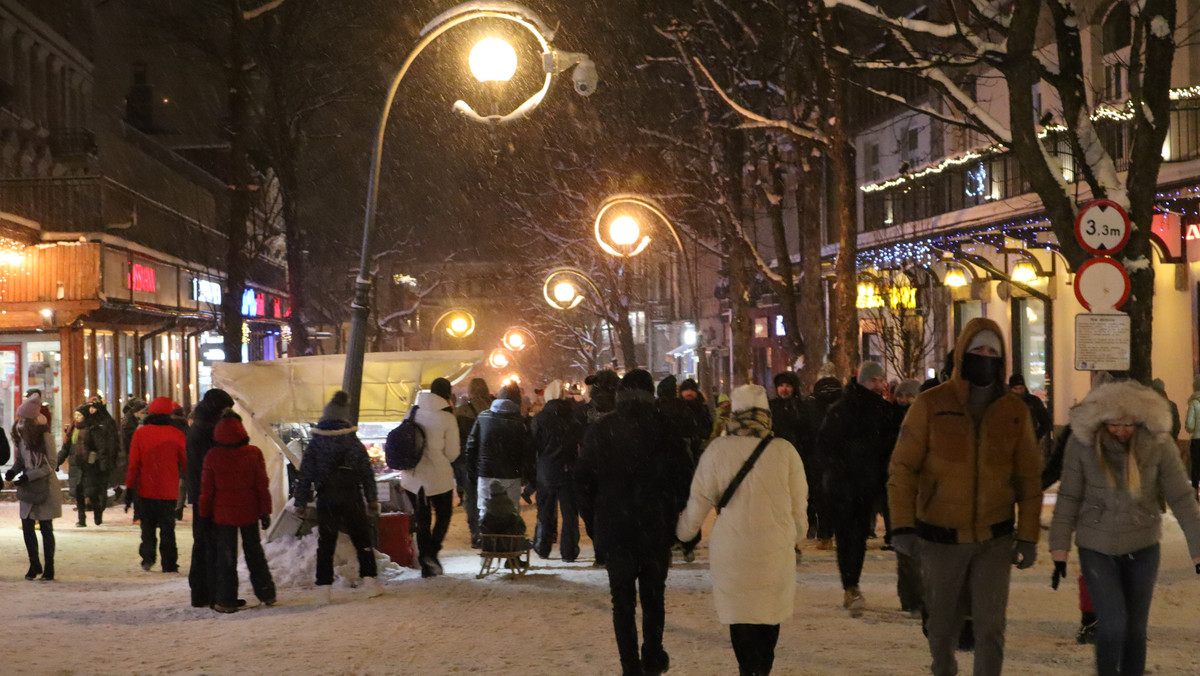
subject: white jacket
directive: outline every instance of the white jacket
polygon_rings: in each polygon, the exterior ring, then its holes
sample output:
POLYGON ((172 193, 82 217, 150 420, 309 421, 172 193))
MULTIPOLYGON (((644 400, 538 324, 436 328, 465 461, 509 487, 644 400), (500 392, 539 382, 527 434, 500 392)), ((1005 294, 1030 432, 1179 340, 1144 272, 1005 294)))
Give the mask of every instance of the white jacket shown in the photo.
MULTIPOLYGON (((726 506, 716 518, 710 538, 710 567, 715 605, 721 623, 778 624, 793 614, 795 591, 795 545, 802 540, 806 531, 807 486, 803 465, 795 448, 787 441, 776 437, 766 448, 726 506)), ((713 440, 700 458, 693 480, 688 503, 677 524, 677 537, 686 542, 698 533, 704 520, 759 442, 759 438, 744 436, 725 436, 713 440)))
POLYGON ((413 470, 401 472, 401 485, 407 491, 417 494, 423 487, 427 496, 437 495, 455 489, 455 481, 451 464, 460 454, 459 434, 457 421, 453 413, 442 410, 451 405, 445 399, 430 392, 425 391, 418 393, 417 402, 418 409, 413 419, 424 430, 426 445, 421 460, 413 470))

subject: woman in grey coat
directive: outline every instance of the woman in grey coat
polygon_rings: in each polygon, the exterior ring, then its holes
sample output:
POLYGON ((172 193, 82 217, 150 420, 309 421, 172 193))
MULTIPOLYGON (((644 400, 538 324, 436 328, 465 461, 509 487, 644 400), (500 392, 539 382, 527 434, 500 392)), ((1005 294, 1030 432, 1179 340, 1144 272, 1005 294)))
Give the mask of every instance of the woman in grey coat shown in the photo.
POLYGON ((1171 414, 1160 395, 1136 382, 1126 381, 1097 386, 1070 414, 1072 435, 1065 450, 1060 488, 1050 530, 1050 548, 1055 567, 1051 585, 1056 588, 1065 571, 1072 535, 1078 547, 1080 564, 1097 616, 1095 656, 1099 676, 1144 674, 1149 611, 1159 565, 1161 529, 1160 498, 1170 506, 1184 533, 1196 571, 1200 574, 1200 512, 1171 436, 1171 414))
POLYGON ((33 493, 45 497, 36 503, 25 499, 20 500, 20 514, 24 538, 30 563, 26 576, 26 580, 34 580, 40 575, 42 580, 53 580, 55 544, 52 521, 62 515, 62 489, 49 455, 53 442, 47 422, 40 414, 41 398, 35 394, 24 401, 17 411, 17 422, 13 429, 17 450, 16 459, 4 478, 10 482, 16 477, 15 483, 19 490, 26 489, 26 497, 33 493), (37 530, 41 532, 45 563, 43 567, 38 555, 37 530), (40 488, 35 491, 29 488, 40 488))

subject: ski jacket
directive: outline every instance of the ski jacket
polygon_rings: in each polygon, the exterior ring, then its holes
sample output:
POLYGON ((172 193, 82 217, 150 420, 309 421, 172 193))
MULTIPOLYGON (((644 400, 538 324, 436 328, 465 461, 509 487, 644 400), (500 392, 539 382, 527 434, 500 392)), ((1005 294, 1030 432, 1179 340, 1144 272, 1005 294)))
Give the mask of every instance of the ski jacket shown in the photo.
POLYGON ((130 446, 130 453, 125 482, 127 487, 136 491, 139 497, 160 500, 178 500, 180 478, 186 471, 186 436, 173 425, 170 416, 170 400, 166 400, 167 411, 163 414, 160 402, 157 398, 152 405, 143 425, 134 432, 130 446))
POLYGON ((427 391, 418 394, 417 401, 418 410, 414 413, 414 421, 423 429, 426 446, 420 461, 413 470, 401 472, 401 485, 407 491, 416 494, 423 489, 426 495, 437 495, 455 489, 454 473, 451 464, 460 454, 459 429, 455 415, 446 410, 450 405, 444 398, 427 391))
POLYGON ((222 418, 215 428, 214 439, 217 443, 206 455, 203 465, 199 510, 201 516, 212 518, 215 524, 234 526, 251 525, 263 515, 270 515, 273 510, 264 458, 260 449, 247 443, 248 437, 242 424, 236 417, 222 418))
POLYGON ((522 479, 525 483, 532 482, 535 476, 535 457, 531 436, 520 413, 520 404, 506 399, 495 399, 489 409, 479 414, 468 438, 466 447, 469 477, 473 483, 480 477, 504 479, 522 479))

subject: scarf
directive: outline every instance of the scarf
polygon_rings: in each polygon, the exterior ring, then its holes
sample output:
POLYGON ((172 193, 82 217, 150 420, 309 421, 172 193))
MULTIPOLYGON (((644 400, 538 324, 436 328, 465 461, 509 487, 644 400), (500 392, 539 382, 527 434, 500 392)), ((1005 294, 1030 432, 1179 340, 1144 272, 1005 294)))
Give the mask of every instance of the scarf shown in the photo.
POLYGON ((771 433, 771 415, 769 410, 757 408, 733 412, 726 426, 729 436, 751 436, 762 439, 771 433))

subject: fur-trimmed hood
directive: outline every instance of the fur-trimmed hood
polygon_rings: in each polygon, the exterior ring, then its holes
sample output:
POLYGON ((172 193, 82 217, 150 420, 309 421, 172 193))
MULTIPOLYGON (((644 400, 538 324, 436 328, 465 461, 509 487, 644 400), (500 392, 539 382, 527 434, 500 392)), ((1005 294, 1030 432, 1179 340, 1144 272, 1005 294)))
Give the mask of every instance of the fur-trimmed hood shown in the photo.
POLYGON ((1092 390, 1082 402, 1070 411, 1071 434, 1090 441, 1104 421, 1128 416, 1140 423, 1152 434, 1169 434, 1172 428, 1171 415, 1165 399, 1152 389, 1133 381, 1119 381, 1098 386, 1092 390))

